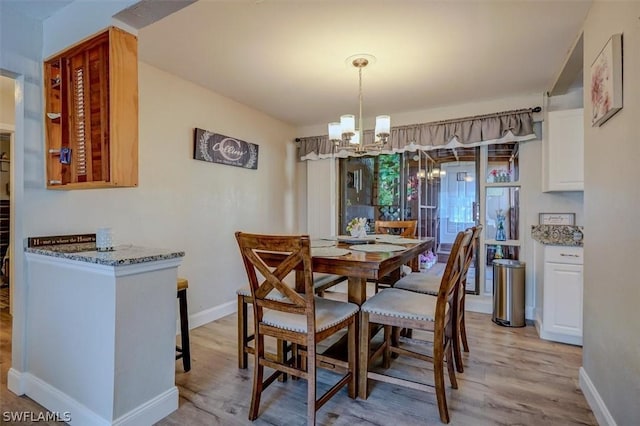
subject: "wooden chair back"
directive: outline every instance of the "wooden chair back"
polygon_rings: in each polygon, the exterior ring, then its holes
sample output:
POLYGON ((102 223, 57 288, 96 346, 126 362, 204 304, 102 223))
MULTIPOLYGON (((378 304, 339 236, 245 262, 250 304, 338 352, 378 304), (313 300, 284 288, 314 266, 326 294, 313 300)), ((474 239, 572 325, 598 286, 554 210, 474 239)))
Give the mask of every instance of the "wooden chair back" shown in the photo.
POLYGON ((442 278, 437 298, 435 317, 436 322, 435 327, 437 339, 438 330, 444 330, 444 326, 449 327, 453 325, 451 319, 456 318, 457 309, 456 302, 459 297, 463 269, 469 254, 473 234, 470 228, 458 233, 454 242, 442 278), (449 308, 449 313, 447 316, 447 304, 449 308))
POLYGON ((417 220, 391 221, 381 221, 377 220, 379 221, 375 221, 375 233, 378 234, 397 233, 399 230, 399 235, 406 237, 414 237, 416 233, 417 227, 417 220))
POLYGON ((315 328, 315 315, 313 279, 309 237, 305 235, 300 236, 261 235, 235 232, 248 278, 254 306, 254 319, 257 328, 263 319, 263 308, 307 316, 308 331, 312 333, 315 328), (282 280, 293 272, 302 265, 305 293, 299 294, 282 280), (275 263, 271 260, 274 254, 281 254, 285 256, 279 261, 275 263), (274 291, 281 294, 276 297, 267 297, 274 291), (257 275, 260 274, 264 279, 260 282, 257 275))

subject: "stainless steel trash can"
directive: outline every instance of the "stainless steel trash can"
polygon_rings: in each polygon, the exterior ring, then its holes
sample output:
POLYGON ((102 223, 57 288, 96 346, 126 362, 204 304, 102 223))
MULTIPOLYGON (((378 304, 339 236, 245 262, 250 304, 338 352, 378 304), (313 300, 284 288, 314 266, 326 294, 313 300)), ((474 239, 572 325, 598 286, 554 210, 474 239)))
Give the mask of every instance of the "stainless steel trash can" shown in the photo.
POLYGON ((525 263, 520 261, 504 259, 493 260, 493 308, 492 321, 499 325, 513 327, 525 327, 525 263))

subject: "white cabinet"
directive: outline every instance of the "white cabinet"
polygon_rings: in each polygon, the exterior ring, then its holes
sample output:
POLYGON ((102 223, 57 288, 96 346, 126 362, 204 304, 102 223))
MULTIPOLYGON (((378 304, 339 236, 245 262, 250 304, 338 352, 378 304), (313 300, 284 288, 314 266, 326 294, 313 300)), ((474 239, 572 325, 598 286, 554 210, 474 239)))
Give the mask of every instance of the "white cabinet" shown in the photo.
POLYGON ((582 344, 583 269, 583 247, 545 246, 544 251, 544 273, 543 296, 542 325, 540 332, 540 336, 545 339, 578 345, 582 344))
POLYGON ((584 191, 584 109, 576 109, 557 111, 552 111, 548 113, 547 133, 544 137, 543 148, 544 179, 543 188, 545 192, 554 191, 584 191))

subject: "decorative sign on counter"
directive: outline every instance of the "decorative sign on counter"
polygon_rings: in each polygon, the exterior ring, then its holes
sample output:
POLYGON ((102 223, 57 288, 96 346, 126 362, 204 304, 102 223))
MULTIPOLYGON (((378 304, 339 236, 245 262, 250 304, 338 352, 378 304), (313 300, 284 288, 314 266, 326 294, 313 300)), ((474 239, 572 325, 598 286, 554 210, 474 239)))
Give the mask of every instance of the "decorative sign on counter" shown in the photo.
POLYGON ((194 142, 194 159, 204 161, 217 163, 246 168, 251 169, 257 169, 258 163, 258 145, 223 135, 196 128, 194 142))
POLYGON ((31 248, 40 247, 70 244, 92 243, 96 241, 96 234, 73 234, 71 235, 50 236, 30 237, 27 240, 27 247, 31 248))
POLYGON ((539 225, 575 225, 575 213, 539 213, 539 225))

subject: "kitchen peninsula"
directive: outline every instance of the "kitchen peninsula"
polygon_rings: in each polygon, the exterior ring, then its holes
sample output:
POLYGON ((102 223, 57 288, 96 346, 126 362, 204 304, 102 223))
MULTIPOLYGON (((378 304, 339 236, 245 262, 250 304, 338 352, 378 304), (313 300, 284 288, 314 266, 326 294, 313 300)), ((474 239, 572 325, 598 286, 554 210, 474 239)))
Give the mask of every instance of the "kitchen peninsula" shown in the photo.
POLYGON ((152 424, 178 408, 178 393, 175 382, 176 289, 177 269, 185 252, 119 245, 111 252, 97 252, 93 243, 32 248, 26 248, 27 270, 27 301, 28 309, 25 348, 26 370, 13 376, 24 393, 53 412, 69 412, 70 423, 79 425, 152 424))

